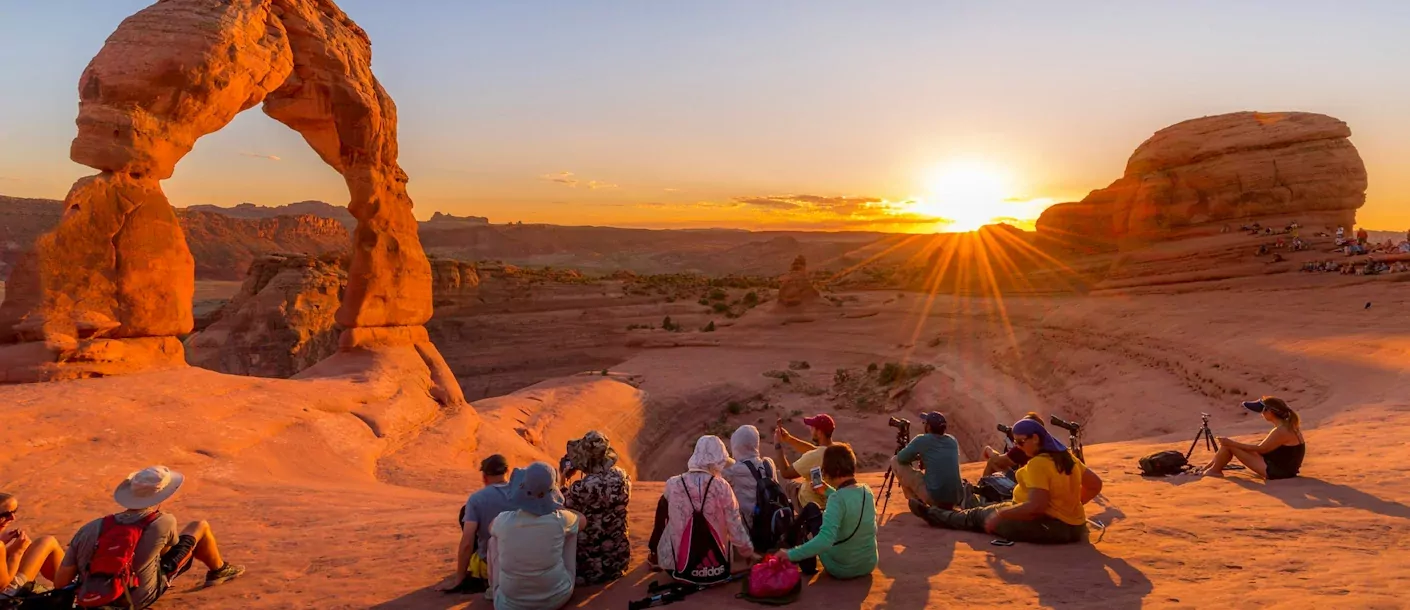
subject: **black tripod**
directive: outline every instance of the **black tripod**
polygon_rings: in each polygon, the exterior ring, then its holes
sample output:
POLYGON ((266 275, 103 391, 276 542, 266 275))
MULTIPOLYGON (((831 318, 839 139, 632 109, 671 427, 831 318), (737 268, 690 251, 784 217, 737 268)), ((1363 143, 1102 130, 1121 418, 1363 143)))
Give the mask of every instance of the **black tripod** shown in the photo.
POLYGON ((1219 448, 1217 441, 1209 426, 1210 414, 1206 413, 1201 413, 1202 425, 1197 431, 1193 441, 1189 449, 1185 455, 1187 461, 1192 456, 1193 452, 1202 439, 1207 449, 1212 452, 1217 452, 1219 448))
MULTIPOLYGON (((892 466, 888 465, 888 468, 884 475, 880 494, 875 498, 882 503, 880 515, 885 515, 896 479, 896 474, 892 466)), ((892 417, 889 424, 897 429, 895 454, 897 454, 909 444, 910 440, 909 428, 910 422, 906 420, 892 417)))

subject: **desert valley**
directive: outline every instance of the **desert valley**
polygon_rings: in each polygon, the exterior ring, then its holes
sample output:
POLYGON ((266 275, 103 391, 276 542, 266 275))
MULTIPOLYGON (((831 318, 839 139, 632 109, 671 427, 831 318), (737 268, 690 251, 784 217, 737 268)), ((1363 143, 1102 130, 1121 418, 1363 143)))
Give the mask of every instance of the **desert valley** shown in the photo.
MULTIPOLYGON (((329 0, 165 0, 124 21, 83 73, 73 160, 99 172, 79 180, 63 201, 0 196, 0 410, 12 434, 0 450, 4 491, 22 497, 25 529, 65 541, 84 523, 111 510, 113 484, 145 464, 164 464, 188 477, 169 509, 218 527, 223 552, 249 573, 209 591, 178 583, 159 607, 240 608, 492 608, 491 601, 434 590, 452 570, 459 533, 452 516, 480 484, 479 460, 500 453, 513 465, 559 461, 567 442, 595 429, 610 437, 631 480, 629 572, 611 585, 577 588, 568 608, 620 608, 647 595, 646 541, 665 479, 683 472, 697 438, 752 424, 767 434, 777 420, 802 437, 804 415, 830 413, 875 491, 897 444, 887 419, 943 410, 959 443, 965 478, 978 477, 985 447, 1004 443, 997 428, 1033 411, 1081 423, 1086 462, 1106 483, 1087 514, 1107 528, 1098 544, 991 546, 992 535, 936 530, 909 512, 898 488, 881 519, 876 573, 847 582, 819 575, 803 588, 803 607, 1404 608, 1410 556, 1410 476, 1397 466, 1410 452, 1410 234, 1391 226, 1355 239, 1370 177, 1347 122, 1324 114, 1277 109, 1208 115, 1131 135, 1129 162, 1083 199, 1047 207, 1029 231, 998 223, 960 234, 625 228, 522 223, 440 213, 418 222, 398 157, 398 110, 373 73, 369 35, 329 0), (172 207, 161 186, 197 141, 259 104, 264 113, 294 130, 347 181, 350 203, 172 207), (1137 458, 1164 449, 1188 450, 1205 413, 1216 434, 1256 443, 1268 425, 1239 402, 1279 395, 1300 413, 1310 455, 1298 479, 1140 477, 1137 458)), ((723 585, 674 604, 684 608, 748 607, 723 585)))

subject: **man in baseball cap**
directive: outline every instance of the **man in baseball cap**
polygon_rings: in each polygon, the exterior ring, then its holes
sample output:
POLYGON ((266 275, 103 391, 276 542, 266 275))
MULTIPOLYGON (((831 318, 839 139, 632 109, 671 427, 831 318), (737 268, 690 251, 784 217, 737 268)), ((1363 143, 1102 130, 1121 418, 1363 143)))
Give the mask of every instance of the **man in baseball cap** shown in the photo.
POLYGON ((448 593, 480 593, 488 589, 488 566, 487 557, 490 534, 489 525, 502 512, 513 510, 513 496, 508 477, 509 467, 507 460, 503 455, 493 454, 483 459, 479 466, 483 487, 469 496, 461 511, 460 518, 462 533, 458 547, 455 571, 441 589, 448 593))
POLYGON ((960 459, 957 440, 947 432, 948 423, 944 415, 936 410, 919 414, 924 432, 916 437, 893 458, 891 468, 908 500, 919 500, 927 505, 949 510, 962 503, 964 489, 959 469, 960 459), (918 460, 924 471, 914 466, 918 460))
MULTIPOLYGON (((148 608, 169 588, 171 581, 188 571, 195 559, 207 566, 206 587, 218 585, 244 574, 245 567, 224 562, 208 522, 192 521, 177 535, 177 520, 172 514, 161 511, 161 505, 175 494, 184 482, 184 476, 163 466, 152 466, 129 475, 114 491, 114 500, 126 510, 88 523, 77 531, 54 578, 55 588, 64 588, 79 578, 78 599, 81 604, 87 595, 99 595, 94 591, 106 576, 90 574, 90 565, 99 553, 123 552, 98 548, 98 542, 108 530, 124 527, 138 527, 142 534, 131 551, 131 569, 138 582, 126 588, 134 609, 148 608)), ((104 555, 105 562, 117 558, 104 555)))
POLYGON ((813 503, 821 510, 826 508, 826 497, 823 492, 821 469, 824 449, 833 443, 833 435, 836 429, 836 422, 829 414, 819 414, 802 420, 810 430, 812 442, 805 441, 790 434, 784 427, 780 419, 775 428, 776 461, 779 466, 780 478, 786 481, 783 486, 790 495, 796 494, 796 501, 800 510, 813 503), (790 463, 783 450, 785 444, 802 454, 797 460, 790 463), (792 479, 802 479, 802 483, 795 483, 792 479))

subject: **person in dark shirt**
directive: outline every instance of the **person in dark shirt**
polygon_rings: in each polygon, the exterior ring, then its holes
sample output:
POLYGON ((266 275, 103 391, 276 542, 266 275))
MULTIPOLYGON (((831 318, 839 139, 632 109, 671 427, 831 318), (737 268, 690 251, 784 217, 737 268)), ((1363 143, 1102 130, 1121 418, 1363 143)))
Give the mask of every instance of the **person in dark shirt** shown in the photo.
MULTIPOLYGON (((1024 466, 1029 461, 1029 456, 1018 446, 1014 445, 1006 452, 999 452, 990 447, 986 446, 984 452, 987 457, 986 465, 982 475, 986 477, 995 473, 1010 473, 1024 466)), ((1035 421, 1042 425, 1042 418, 1035 412, 1030 412, 1022 419, 1035 421)))
POLYGON ((959 469, 960 460, 958 442, 954 437, 946 433, 947 422, 943 414, 936 412, 929 412, 919 415, 926 431, 915 438, 893 458, 891 468, 907 499, 918 500, 929 506, 935 506, 948 509, 960 504, 964 491, 959 469), (923 472, 912 465, 919 460, 924 468, 923 472))

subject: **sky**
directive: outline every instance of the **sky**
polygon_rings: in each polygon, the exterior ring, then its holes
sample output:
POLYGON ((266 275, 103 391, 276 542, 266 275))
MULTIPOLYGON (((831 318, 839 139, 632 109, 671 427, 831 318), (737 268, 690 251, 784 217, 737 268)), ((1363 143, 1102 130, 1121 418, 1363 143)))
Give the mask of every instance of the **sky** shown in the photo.
MULTIPOLYGON (((1371 180, 1359 221, 1373 229, 1402 230, 1410 223, 1410 6, 1407 2, 1198 1, 1180 2, 860 2, 821 0, 674 2, 647 1, 578 2, 431 0, 341 0, 338 4, 372 36, 375 73, 398 104, 402 163, 420 219, 435 213, 489 216, 490 220, 649 227, 714 227, 810 229, 957 230, 997 217, 1029 225, 1047 203, 1075 200, 1119 177, 1133 148, 1163 126, 1194 117, 1241 110, 1321 112, 1348 121, 1371 180)), ((0 195, 62 198, 75 178, 95 172, 68 160, 79 74, 118 23, 149 0, 0 0, 0 195)), ((199 142, 163 187, 174 205, 275 204, 312 199, 346 204, 346 186, 293 132, 253 109, 199 142)))

